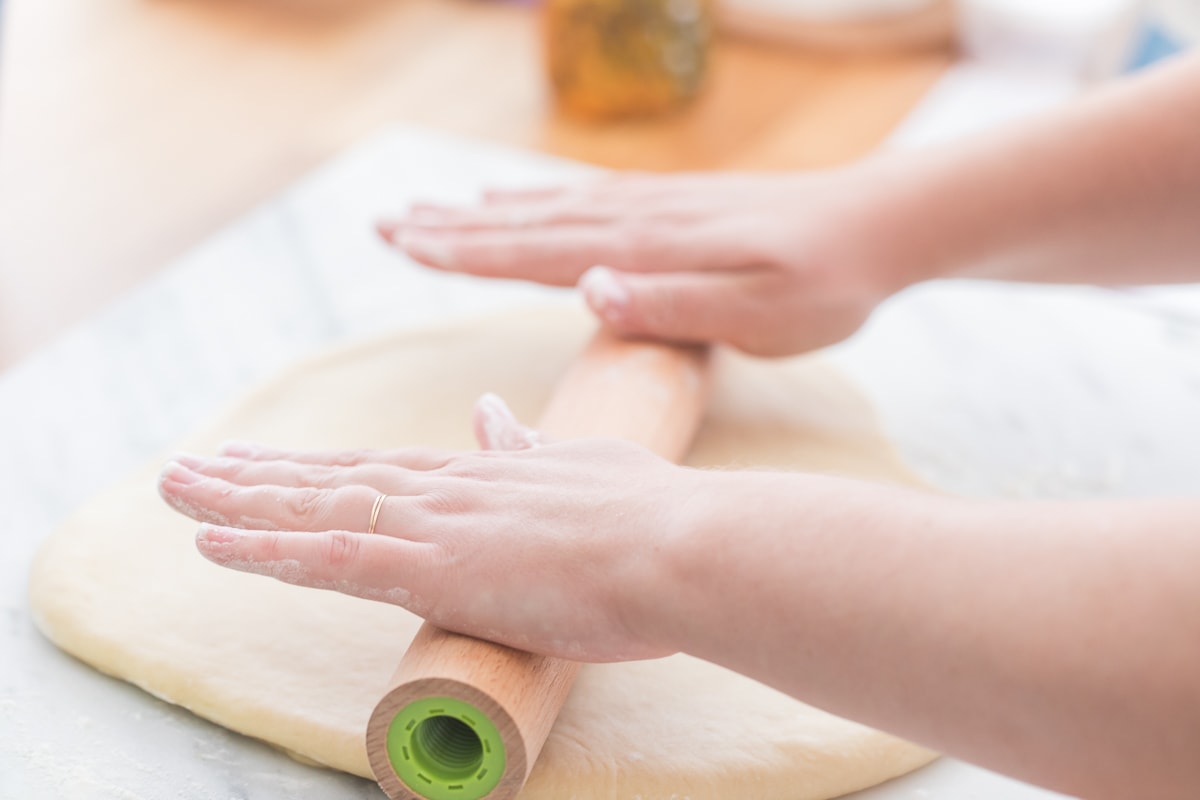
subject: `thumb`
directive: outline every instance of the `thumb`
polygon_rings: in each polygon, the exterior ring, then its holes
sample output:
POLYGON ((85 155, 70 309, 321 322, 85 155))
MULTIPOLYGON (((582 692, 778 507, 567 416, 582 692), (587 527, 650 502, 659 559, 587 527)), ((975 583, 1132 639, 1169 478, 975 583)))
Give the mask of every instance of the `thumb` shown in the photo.
POLYGON ((511 451, 529 449, 542 443, 541 435, 536 431, 520 423, 504 401, 498 396, 490 392, 484 394, 476 403, 473 414, 473 425, 476 438, 482 448, 492 450, 511 451))
POLYGON ((742 346, 761 311, 751 308, 746 284, 736 275, 725 272, 674 272, 634 273, 618 272, 606 267, 598 266, 586 271, 578 284, 589 307, 609 327, 622 334, 685 342, 716 341, 742 346))

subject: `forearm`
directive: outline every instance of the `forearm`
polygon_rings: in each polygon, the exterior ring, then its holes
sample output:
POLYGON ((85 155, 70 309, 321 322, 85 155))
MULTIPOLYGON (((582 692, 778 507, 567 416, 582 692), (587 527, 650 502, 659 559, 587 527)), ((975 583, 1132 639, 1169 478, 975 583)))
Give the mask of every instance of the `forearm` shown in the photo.
POLYGON ((698 521, 671 552, 669 575, 674 602, 649 613, 671 645, 745 673, 814 704, 995 769, 1092 798, 1194 796, 1200 783, 1200 679, 1196 678, 1200 655, 1200 503, 1005 504, 962 501, 841 481, 748 473, 718 476, 725 483, 699 498, 688 518, 698 521))
POLYGON ((968 277, 1034 281, 1133 284, 1200 281, 1200 57, 1191 57, 1106 89, 1041 120, 924 153, 884 157, 866 169, 878 172, 878 198, 860 225, 883 250, 877 258, 898 286, 935 277, 968 277))

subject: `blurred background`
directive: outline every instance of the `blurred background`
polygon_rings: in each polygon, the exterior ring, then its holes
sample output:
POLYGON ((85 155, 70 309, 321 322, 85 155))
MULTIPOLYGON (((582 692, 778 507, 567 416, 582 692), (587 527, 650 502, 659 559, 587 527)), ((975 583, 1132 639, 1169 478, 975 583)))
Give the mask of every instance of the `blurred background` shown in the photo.
POLYGON ((578 159, 605 167, 657 170, 817 168, 852 160, 874 148, 936 86, 966 64, 978 69, 959 94, 977 97, 980 124, 1003 109, 1065 97, 1174 53, 1200 38, 1199 0, 541 0, 0 0, 0 367, 13 363, 320 163, 389 123, 406 122, 578 159))

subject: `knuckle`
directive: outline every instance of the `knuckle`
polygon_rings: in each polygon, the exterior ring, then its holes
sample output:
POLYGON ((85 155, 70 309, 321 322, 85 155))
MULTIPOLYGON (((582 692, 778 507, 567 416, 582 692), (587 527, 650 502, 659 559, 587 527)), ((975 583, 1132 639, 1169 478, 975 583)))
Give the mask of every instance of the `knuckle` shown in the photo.
POLYGON ((327 564, 334 567, 346 567, 357 563, 360 550, 360 542, 358 538, 346 532, 339 531, 328 534, 324 542, 324 559, 327 564))
POLYGON ((356 449, 338 453, 333 460, 335 466, 355 466, 363 463, 369 460, 370 451, 362 449, 356 449))
POLYGON ((397 451, 397 459, 395 463, 401 466, 420 469, 425 468, 436 468, 445 465, 453 456, 443 450, 425 447, 411 447, 397 451))
POLYGON ((679 293, 667 287, 657 286, 644 290, 635 305, 645 326, 658 333, 670 333, 668 329, 678 322, 681 314, 679 293))
POLYGON ((260 555, 261 560, 269 562, 282 560, 284 556, 282 538, 279 532, 273 531, 264 531, 259 541, 260 555))
POLYGON ((471 455, 456 455, 449 458, 439 471, 447 477, 465 479, 480 479, 484 477, 484 459, 471 455))
POLYGON ((465 269, 487 273, 491 271, 506 270, 519 265, 526 253, 526 241, 498 235, 489 235, 480 233, 466 239, 461 244, 455 243, 455 252, 465 269))
MULTIPOLYGON (((722 238, 737 243, 733 256, 738 263, 760 267, 769 267, 776 268, 788 263, 789 255, 796 252, 797 248, 768 230, 764 231, 757 220, 736 219, 723 226, 718 227, 714 233, 722 238)), ((760 275, 773 275, 773 272, 764 272, 760 275)))
POLYGON ((231 457, 220 457, 214 461, 217 474, 234 478, 239 477, 245 474, 248 466, 253 462, 247 462, 231 457))
POLYGON ((437 516, 446 515, 457 515, 465 513, 469 507, 469 503, 463 493, 447 487, 435 487, 423 493, 417 501, 420 508, 426 513, 437 516))
POLYGON ((324 490, 317 488, 302 488, 288 495, 286 502, 289 511, 296 520, 306 527, 310 526, 322 520, 327 512, 328 500, 328 493, 324 490))
POLYGON ((655 256, 661 248, 663 236, 660 224, 654 221, 637 218, 624 221, 621 225, 620 232, 628 267, 635 268, 644 264, 655 256))

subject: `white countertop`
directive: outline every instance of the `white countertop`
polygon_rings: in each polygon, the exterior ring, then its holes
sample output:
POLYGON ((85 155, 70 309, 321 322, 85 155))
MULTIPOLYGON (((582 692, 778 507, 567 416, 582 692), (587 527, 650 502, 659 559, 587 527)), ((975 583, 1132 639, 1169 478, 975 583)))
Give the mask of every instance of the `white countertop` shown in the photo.
MULTIPOLYGON (((382 247, 370 231, 374 218, 420 199, 471 200, 481 185, 531 185, 583 174, 586 170, 547 158, 400 128, 358 147, 165 270, 161 275, 0 377, 0 479, 6 487, 0 529, 0 798, 343 798, 384 796, 371 782, 296 763, 263 745, 227 731, 88 669, 42 640, 30 621, 25 594, 27 568, 39 542, 91 495, 166 450, 175 440, 284 366, 332 343, 484 311, 545 302, 575 302, 568 293, 525 285, 493 283, 423 271, 382 247)), ((916 471, 941 488, 977 495, 1042 496, 1196 493, 1200 487, 1200 288, 1131 292, 977 286, 930 285, 892 299, 859 335, 830 354, 873 398, 888 430, 916 471)), ((947 800, 1057 797, 944 758, 923 770, 857 796, 863 800, 947 800)), ((944 119, 954 86, 915 118, 944 119)), ((911 124, 899 139, 923 139, 911 124)))

